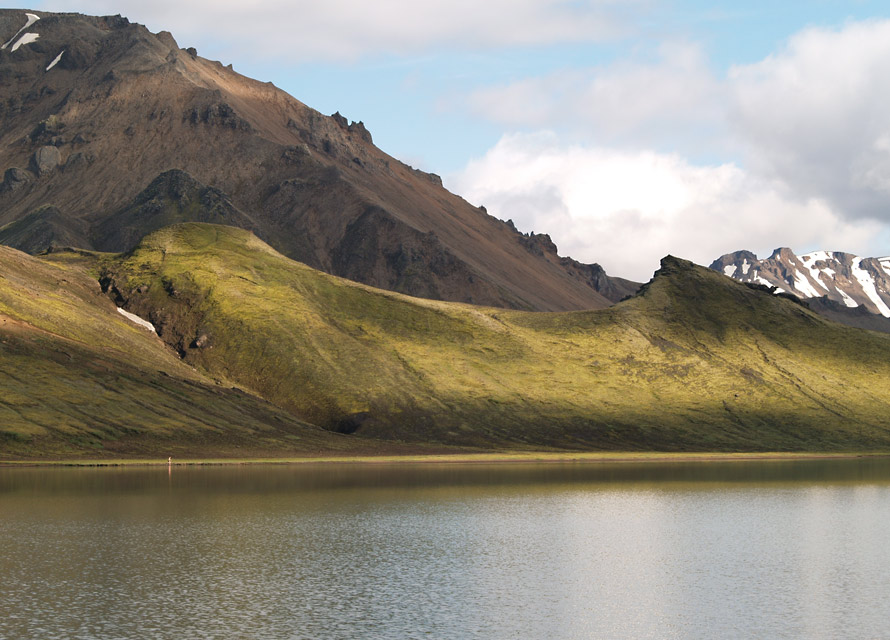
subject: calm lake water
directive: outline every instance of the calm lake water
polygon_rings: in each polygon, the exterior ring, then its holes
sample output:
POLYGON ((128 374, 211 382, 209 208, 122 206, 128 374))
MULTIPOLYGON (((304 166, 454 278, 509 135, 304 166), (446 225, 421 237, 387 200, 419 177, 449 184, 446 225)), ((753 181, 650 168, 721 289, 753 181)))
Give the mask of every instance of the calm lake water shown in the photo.
POLYGON ((845 638, 890 637, 890 460, 646 464, 172 467, 132 469, 0 469, 0 638, 716 638, 747 637, 845 638))

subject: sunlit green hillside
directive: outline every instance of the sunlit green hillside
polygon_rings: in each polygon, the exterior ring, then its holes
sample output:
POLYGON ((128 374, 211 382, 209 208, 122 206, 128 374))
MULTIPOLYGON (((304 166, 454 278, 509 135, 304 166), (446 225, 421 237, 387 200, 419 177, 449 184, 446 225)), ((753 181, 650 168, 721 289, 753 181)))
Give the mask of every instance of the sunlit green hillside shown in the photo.
POLYGON ((148 237, 131 255, 100 257, 104 285, 130 310, 156 323, 163 338, 199 370, 249 389, 302 419, 329 429, 388 439, 494 446, 680 450, 751 450, 889 448, 890 440, 890 337, 834 325, 794 302, 757 291, 687 262, 668 257, 654 280, 637 297, 600 312, 523 313, 408 298, 328 276, 279 255, 246 231, 211 225, 187 224, 162 230, 148 237))
POLYGON ((348 450, 355 445, 348 439, 321 431, 253 395, 210 380, 182 362, 157 336, 122 316, 89 273, 96 258, 82 254, 62 254, 44 261, 5 247, 0 247, 0 457, 137 454, 152 455, 208 454, 235 455, 242 451, 283 453, 348 450))

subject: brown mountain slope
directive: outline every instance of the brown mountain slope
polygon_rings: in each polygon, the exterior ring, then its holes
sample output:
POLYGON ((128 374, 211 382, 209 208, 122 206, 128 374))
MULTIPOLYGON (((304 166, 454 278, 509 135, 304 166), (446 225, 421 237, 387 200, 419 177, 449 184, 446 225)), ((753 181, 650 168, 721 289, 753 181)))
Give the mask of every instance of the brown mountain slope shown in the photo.
MULTIPOLYGON (((179 48, 169 32, 153 33, 122 18, 28 12, 41 18, 24 31, 40 38, 0 51, 0 171, 5 171, 0 190, 0 241, 33 251, 77 235, 70 230, 87 227, 91 248, 119 251, 131 248, 142 235, 172 221, 191 220, 223 222, 248 228, 286 255, 320 269, 383 288, 426 297, 528 309, 557 310, 605 307, 637 289, 638 284, 607 276, 598 265, 584 265, 560 256, 547 236, 526 236, 444 189, 437 176, 412 169, 377 149, 362 123, 349 123, 340 115, 325 117, 272 85, 251 80, 218 63, 179 48), (38 216, 34 232, 25 217, 50 204, 63 215, 38 216), (175 169, 183 190, 157 178, 175 169), (231 216, 221 220, 220 202, 231 216)), ((7 42, 26 22, 25 10, 4 10, 0 12, 0 40, 7 42)))

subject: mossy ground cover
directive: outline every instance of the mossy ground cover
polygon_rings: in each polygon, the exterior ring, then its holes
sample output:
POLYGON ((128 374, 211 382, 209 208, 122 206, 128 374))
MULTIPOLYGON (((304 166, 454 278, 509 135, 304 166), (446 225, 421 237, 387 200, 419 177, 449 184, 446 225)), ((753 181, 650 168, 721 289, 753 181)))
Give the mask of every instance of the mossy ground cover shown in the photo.
POLYGON ((164 453, 168 455, 194 455, 218 452, 223 455, 284 455, 349 452, 356 448, 355 440, 332 434, 308 424, 255 395, 219 383, 192 369, 155 335, 124 318, 100 288, 94 267, 99 257, 88 254, 60 254, 48 259, 38 259, 0 246, 0 458, 44 457, 67 458, 87 452, 99 457, 164 453))
POLYGON ((830 323, 791 301, 759 292, 686 262, 669 258, 658 276, 639 296, 601 312, 525 313, 416 299, 377 290, 323 274, 279 255, 247 232, 219 226, 186 224, 157 231, 126 257, 103 257, 101 268, 129 309, 151 319, 188 362, 206 375, 233 382, 312 424, 374 438, 480 447, 685 451, 821 450, 886 449, 890 443, 890 339, 830 323))

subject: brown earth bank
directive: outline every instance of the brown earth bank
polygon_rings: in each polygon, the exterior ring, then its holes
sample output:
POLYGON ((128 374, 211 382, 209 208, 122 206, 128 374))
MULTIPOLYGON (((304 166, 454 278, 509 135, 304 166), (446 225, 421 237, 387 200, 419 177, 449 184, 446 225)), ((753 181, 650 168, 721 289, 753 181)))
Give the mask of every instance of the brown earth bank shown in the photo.
POLYGON ((380 441, 352 436, 332 437, 333 442, 319 442, 302 444, 295 442, 269 442, 265 446, 248 437, 238 438, 219 436, 190 441, 186 438, 159 438, 148 436, 137 436, 102 443, 93 447, 79 450, 52 440, 45 442, 35 440, 29 443, 29 447, 11 452, 0 449, 0 464, 32 462, 66 465, 76 464, 107 465, 140 463, 151 464, 168 464, 168 457, 177 465, 206 463, 233 464, 270 462, 331 461, 369 461, 427 459, 431 460, 441 456, 459 458, 487 453, 479 450, 441 445, 429 445, 380 441))
POLYGON ((488 451, 482 452, 467 451, 455 452, 449 448, 420 450, 410 446, 394 447, 381 442, 377 450, 357 451, 349 456, 318 452, 314 455, 303 454, 298 457, 276 457, 275 452, 209 451, 203 456, 185 455, 166 459, 135 455, 85 458, 19 458, 0 460, 0 467, 49 466, 77 466, 98 467, 133 466, 275 465, 330 464, 392 465, 407 464, 611 464, 636 463, 689 463, 771 461, 782 462, 808 460, 875 459, 890 458, 890 452, 854 453, 847 452, 825 453, 762 452, 754 453, 699 452, 695 453, 633 452, 488 451))
MULTIPOLYGON (((154 33, 119 16, 95 17, 34 11, 40 19, 28 29, 40 38, 15 50, 0 50, 0 243, 36 253, 55 246, 126 252, 148 233, 175 222, 196 221, 233 225, 248 229, 287 256, 324 271, 378 287, 422 297, 520 309, 549 311, 604 308, 634 292, 640 284, 608 276, 600 266, 560 257, 547 234, 525 234, 446 190, 437 176, 407 166, 377 148, 365 126, 337 114, 325 116, 268 83, 251 80, 219 62, 203 59, 192 49, 181 49, 168 32, 154 33)), ((25 10, 0 10, 0 40, 5 42, 25 24, 25 10)))

